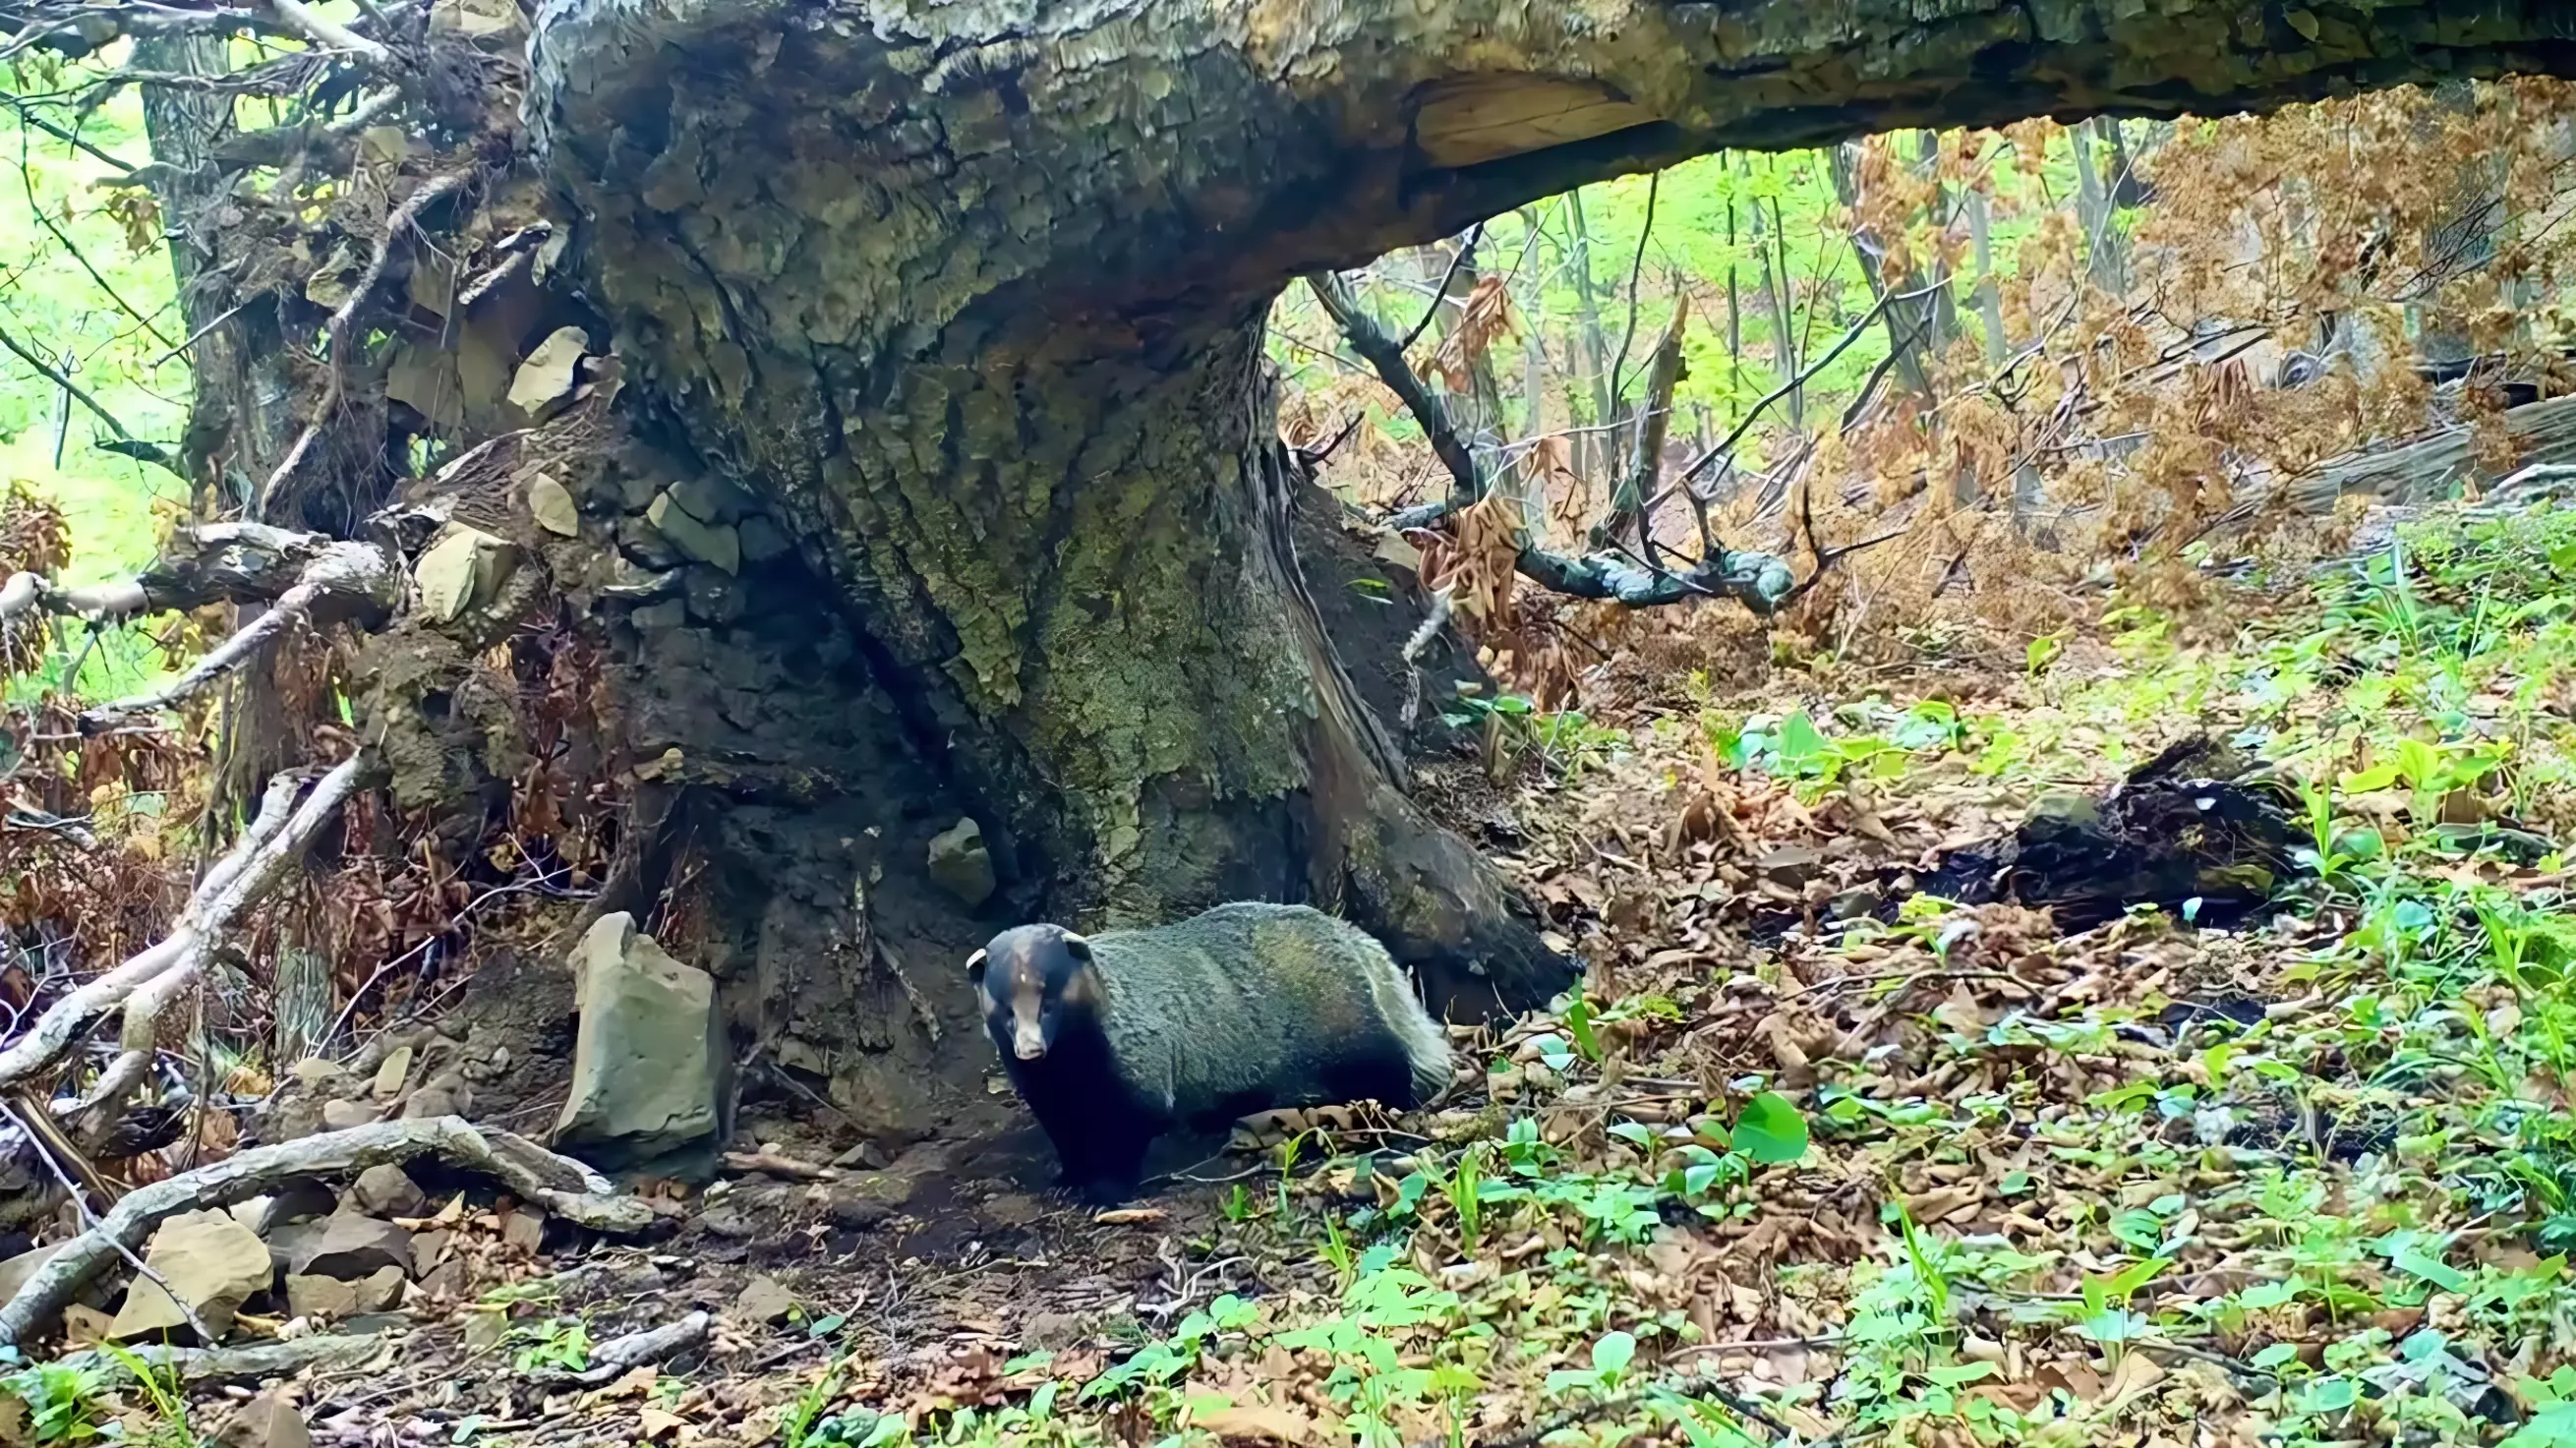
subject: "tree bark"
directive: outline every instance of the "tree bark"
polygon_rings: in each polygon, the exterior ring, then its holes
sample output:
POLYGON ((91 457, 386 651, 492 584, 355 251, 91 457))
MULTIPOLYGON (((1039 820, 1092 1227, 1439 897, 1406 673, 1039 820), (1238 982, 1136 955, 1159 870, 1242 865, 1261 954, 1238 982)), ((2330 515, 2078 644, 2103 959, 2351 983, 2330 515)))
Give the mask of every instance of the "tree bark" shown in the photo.
MULTIPOLYGON (((537 17, 528 112, 539 154, 584 219, 587 294, 613 326, 637 425, 685 483, 720 478, 784 521, 799 547, 782 557, 597 596, 619 629, 629 752, 655 766, 646 793, 669 851, 705 856, 729 977, 762 1026, 839 1040, 892 1029, 874 1002, 927 1000, 928 1026, 974 1029, 951 966, 911 965, 1018 917, 1146 921, 1233 897, 1308 898, 1343 908, 1458 1004, 1536 1002, 1567 977, 1490 865, 1405 799, 1406 766, 1324 635, 1290 533, 1299 468, 1277 441, 1259 342, 1268 305, 1290 280, 1438 238, 1535 198, 1719 148, 1801 146, 1878 128, 2003 122, 2039 111, 2171 114, 2308 98, 2441 66, 2458 73, 2576 66, 2556 5, 2452 0, 2343 12, 2314 40, 2252 0, 1921 6, 1906 0, 1605 0, 1582 10, 1504 0, 1401 6, 1122 0, 1087 6, 900 0, 823 10, 768 0, 553 0, 537 17), (980 823, 1001 888, 971 919, 911 886, 925 838, 964 811, 980 823), (882 967, 906 990, 862 999, 854 982, 882 967)), ((657 890, 649 857, 619 887, 657 890)))

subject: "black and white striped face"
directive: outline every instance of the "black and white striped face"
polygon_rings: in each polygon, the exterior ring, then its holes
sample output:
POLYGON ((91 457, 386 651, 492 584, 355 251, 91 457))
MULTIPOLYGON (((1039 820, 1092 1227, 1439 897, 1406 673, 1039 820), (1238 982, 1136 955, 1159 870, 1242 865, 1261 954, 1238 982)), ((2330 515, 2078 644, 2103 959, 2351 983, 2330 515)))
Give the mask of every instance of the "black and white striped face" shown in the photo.
POLYGON ((1026 1063, 1043 1059, 1055 1044, 1068 1009, 1088 1013, 1099 1005, 1098 976, 1087 940, 1050 923, 1016 927, 1001 933, 968 960, 969 979, 978 992, 988 1031, 999 1050, 1026 1063))

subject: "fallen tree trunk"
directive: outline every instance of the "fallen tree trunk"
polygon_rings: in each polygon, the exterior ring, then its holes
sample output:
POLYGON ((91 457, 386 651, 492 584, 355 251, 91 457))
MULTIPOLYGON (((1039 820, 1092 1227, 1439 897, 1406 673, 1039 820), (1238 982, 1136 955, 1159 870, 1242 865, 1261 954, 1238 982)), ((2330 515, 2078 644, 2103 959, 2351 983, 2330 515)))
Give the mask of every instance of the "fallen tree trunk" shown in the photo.
MULTIPOLYGON (((2329 461, 2288 484, 2295 506, 2308 513, 2330 512, 2340 498, 2360 495, 2399 505, 2438 501, 2475 485, 2497 481, 2478 464, 2472 428, 2460 424, 2407 443, 2352 453, 2329 461)), ((2502 415, 2515 446, 2518 465, 2576 463, 2576 395, 2531 403, 2502 415)))
POLYGON ((577 1162, 550 1152, 514 1135, 450 1116, 377 1123, 249 1150, 217 1163, 145 1185, 124 1197, 95 1227, 64 1244, 0 1309, 0 1346, 15 1345, 58 1312, 80 1286, 112 1260, 141 1249, 158 1223, 177 1212, 229 1206, 304 1177, 352 1175, 376 1164, 400 1165, 427 1154, 492 1177, 529 1202, 587 1229, 620 1236, 644 1232, 658 1219, 641 1199, 614 1194, 611 1183, 577 1162))

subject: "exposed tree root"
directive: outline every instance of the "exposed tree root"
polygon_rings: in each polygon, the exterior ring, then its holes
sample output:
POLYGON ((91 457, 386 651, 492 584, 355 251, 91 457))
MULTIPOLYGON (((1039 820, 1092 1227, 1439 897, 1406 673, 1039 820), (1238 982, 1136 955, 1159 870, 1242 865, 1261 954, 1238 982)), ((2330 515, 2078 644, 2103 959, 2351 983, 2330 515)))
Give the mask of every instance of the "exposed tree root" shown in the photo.
POLYGON ((0 1345, 14 1345, 54 1315, 80 1286, 122 1251, 139 1250, 158 1223, 177 1212, 228 1206, 305 1177, 351 1175, 368 1167, 430 1156, 491 1176, 525 1199, 584 1228, 611 1234, 634 1234, 651 1227, 657 1215, 640 1199, 615 1194, 610 1183, 580 1164, 517 1136, 451 1116, 376 1123, 246 1151, 223 1161, 140 1187, 120 1201, 95 1227, 65 1244, 0 1310, 0 1345))

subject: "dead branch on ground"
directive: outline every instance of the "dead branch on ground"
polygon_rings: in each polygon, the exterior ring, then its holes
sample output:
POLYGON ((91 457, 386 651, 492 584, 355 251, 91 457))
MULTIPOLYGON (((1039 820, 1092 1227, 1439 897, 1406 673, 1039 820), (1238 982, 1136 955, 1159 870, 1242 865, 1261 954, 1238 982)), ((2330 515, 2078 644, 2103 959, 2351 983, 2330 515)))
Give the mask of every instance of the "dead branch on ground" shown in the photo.
POLYGON ((519 1196, 586 1229, 614 1235, 641 1233, 658 1218, 641 1199, 615 1194, 611 1183, 586 1167, 509 1133, 449 1116, 376 1123, 245 1151, 223 1161, 140 1187, 120 1201, 93 1229, 65 1243, 0 1310, 0 1345, 15 1345, 62 1308, 78 1288, 124 1248, 140 1249, 160 1222, 181 1211, 226 1207, 303 1178, 347 1176, 378 1164, 400 1165, 425 1155, 493 1177, 519 1196))

